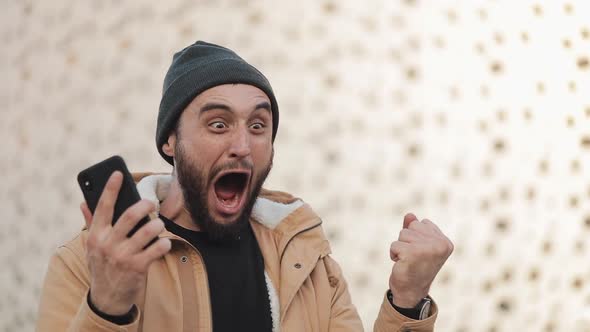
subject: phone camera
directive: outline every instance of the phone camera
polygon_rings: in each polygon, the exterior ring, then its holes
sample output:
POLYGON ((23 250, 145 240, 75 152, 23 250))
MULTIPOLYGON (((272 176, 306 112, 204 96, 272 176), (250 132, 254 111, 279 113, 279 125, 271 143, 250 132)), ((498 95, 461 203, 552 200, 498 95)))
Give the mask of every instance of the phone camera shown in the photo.
POLYGON ((91 184, 90 180, 84 180, 83 184, 86 189, 88 190, 92 190, 92 182, 91 184))

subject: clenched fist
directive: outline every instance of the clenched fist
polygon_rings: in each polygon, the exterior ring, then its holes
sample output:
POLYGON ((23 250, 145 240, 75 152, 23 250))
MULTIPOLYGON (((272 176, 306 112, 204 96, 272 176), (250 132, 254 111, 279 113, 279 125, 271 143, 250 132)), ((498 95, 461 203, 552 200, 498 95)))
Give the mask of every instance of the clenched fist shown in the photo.
POLYGON ((398 240, 392 243, 390 249, 390 256, 394 263, 389 281, 389 286, 393 296, 393 301, 396 306, 404 308, 413 308, 419 303, 421 299, 427 296, 431 285, 435 277, 453 250, 453 244, 434 223, 427 219, 420 221, 412 214, 408 214, 404 217, 403 228, 399 234, 398 240))
POLYGON ((127 235, 140 220, 155 209, 154 204, 148 201, 142 200, 131 206, 123 213, 114 226, 112 226, 113 210, 122 181, 123 177, 120 172, 115 172, 109 179, 101 196, 93 216, 84 202, 81 207, 89 232, 87 240, 87 257, 90 273, 90 300, 99 311, 111 315, 124 315, 132 308, 136 296, 145 285, 148 267, 152 262, 166 254, 171 249, 171 243, 169 239, 161 238, 146 248, 147 244, 164 230, 164 223, 158 219, 153 219, 143 226, 128 239, 127 235))

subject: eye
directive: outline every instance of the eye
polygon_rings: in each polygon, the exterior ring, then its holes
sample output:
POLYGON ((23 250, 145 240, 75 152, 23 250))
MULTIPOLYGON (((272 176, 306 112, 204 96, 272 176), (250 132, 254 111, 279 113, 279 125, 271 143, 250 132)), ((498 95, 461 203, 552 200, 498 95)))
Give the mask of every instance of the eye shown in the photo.
POLYGON ((255 123, 251 125, 251 128, 254 129, 259 130, 264 128, 264 124, 260 123, 255 123))
POLYGON ((264 123, 260 122, 257 122, 250 125, 250 128, 257 132, 262 132, 264 129, 266 127, 264 123))
POLYGON ((216 121, 209 124, 209 127, 211 127, 216 130, 220 130, 225 129, 228 127, 224 122, 220 121, 216 121))

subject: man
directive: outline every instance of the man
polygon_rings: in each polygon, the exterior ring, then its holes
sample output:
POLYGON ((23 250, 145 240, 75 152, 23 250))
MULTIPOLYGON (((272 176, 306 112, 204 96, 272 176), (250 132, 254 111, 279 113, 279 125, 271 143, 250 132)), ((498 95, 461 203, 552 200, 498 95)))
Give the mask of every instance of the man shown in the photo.
MULTIPOLYGON (((42 331, 294 331, 360 331, 362 326, 338 264, 330 257, 330 248, 321 226, 321 220, 308 205, 288 194, 261 189, 271 168, 279 117, 278 105, 269 82, 260 72, 229 49, 205 42, 198 42, 176 53, 165 79, 157 126, 156 139, 158 151, 173 167, 172 175, 137 176, 139 192, 145 199, 130 207, 112 227, 113 208, 123 176, 116 172, 110 177, 93 216, 85 204, 81 206, 87 227, 73 240, 58 249, 50 262, 41 298, 38 327, 42 331), (158 215, 129 238, 125 236, 140 219, 157 210, 158 215), (145 247, 156 236, 157 242, 145 247)), ((394 263, 380 311, 374 325, 375 331, 432 331, 437 309, 428 294, 431 283, 453 249, 452 244, 432 222, 407 214, 398 239, 390 246, 390 255, 394 263)))

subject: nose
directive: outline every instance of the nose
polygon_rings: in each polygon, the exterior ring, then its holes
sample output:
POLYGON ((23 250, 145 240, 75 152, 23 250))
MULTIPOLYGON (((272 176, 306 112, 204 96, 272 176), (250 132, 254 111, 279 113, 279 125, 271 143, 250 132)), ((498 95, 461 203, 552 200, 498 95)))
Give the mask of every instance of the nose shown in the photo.
POLYGON ((241 128, 238 130, 236 130, 232 136, 229 150, 230 158, 242 159, 249 156, 251 152, 249 131, 245 128, 241 128))

